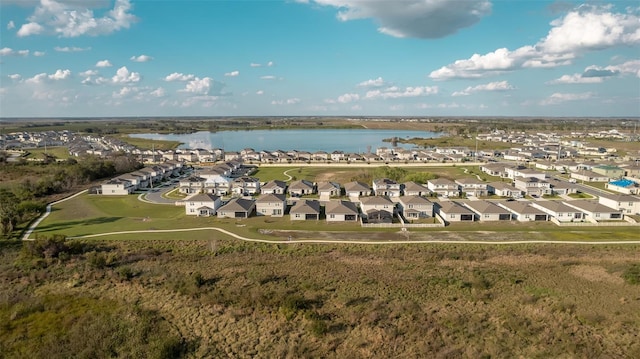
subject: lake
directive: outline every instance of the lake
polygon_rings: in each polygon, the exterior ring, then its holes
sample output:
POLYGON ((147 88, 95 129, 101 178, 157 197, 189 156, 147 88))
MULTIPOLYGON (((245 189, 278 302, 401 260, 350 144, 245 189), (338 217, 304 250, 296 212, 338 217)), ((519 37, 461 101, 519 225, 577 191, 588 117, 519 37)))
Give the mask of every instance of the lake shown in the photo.
MULTIPOLYGON (((369 145, 372 152, 377 148, 382 146, 391 147, 392 143, 382 141, 394 137, 405 139, 412 138, 431 138, 440 137, 440 133, 426 131, 404 130, 343 129, 284 129, 278 130, 221 131, 217 132, 202 131, 189 134, 159 134, 155 133, 135 134, 129 135, 132 137, 149 139, 178 141, 182 143, 181 148, 201 148, 205 149, 222 148, 226 151, 239 151, 245 148, 252 148, 257 151, 265 150, 270 151, 279 150, 297 150, 313 152, 318 151, 331 152, 335 150, 362 153, 367 152, 369 145)), ((415 146, 408 144, 398 144, 399 147, 410 148, 415 146)))

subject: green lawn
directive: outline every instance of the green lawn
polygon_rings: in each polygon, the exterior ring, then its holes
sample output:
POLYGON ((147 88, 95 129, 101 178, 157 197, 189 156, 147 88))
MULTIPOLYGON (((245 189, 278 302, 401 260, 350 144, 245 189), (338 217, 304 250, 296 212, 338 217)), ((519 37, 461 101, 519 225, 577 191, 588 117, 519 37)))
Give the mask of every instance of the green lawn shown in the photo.
MULTIPOLYGON (((70 157, 69 152, 67 147, 61 146, 55 147, 47 147, 46 152, 49 155, 51 155, 59 159, 66 159, 70 157)), ((43 159, 43 155, 45 152, 45 147, 40 148, 28 149, 27 152, 29 153, 25 158, 43 159)))

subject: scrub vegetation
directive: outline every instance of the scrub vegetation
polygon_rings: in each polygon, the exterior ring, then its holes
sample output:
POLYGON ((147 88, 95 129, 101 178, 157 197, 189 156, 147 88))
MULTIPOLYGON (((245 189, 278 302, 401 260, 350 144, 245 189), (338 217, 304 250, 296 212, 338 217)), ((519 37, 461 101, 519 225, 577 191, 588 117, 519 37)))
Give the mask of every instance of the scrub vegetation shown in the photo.
POLYGON ((286 245, 256 244, 211 237, 206 240, 152 240, 142 235, 127 241, 67 240, 60 236, 26 243, 3 242, 0 248, 0 357, 129 357, 253 357, 258 358, 291 357, 363 358, 378 357, 594 357, 640 357, 637 329, 640 324, 640 299, 637 285, 627 278, 637 278, 640 248, 629 246, 580 246, 522 245, 505 247, 465 245, 407 245, 385 246, 292 244, 286 245))

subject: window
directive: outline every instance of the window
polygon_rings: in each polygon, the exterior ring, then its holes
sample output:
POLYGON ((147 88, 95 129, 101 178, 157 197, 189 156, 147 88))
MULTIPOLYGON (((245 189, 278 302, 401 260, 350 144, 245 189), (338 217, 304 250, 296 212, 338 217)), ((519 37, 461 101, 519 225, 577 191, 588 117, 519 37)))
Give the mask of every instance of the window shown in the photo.
POLYGON ((450 216, 448 217, 452 218, 456 218, 455 214, 450 214, 450 216))
POLYGON ((296 213, 295 216, 295 218, 300 218, 300 214, 298 213, 296 213))
POLYGON ((332 213, 330 216, 331 219, 334 219, 335 217, 334 213, 333 215, 332 213))

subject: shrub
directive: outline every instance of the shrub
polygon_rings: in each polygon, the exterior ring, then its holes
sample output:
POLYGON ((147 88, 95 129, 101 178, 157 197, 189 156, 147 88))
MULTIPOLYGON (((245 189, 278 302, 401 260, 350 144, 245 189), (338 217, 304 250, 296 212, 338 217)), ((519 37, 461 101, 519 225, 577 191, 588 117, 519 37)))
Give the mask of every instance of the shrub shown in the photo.
POLYGON ((640 264, 633 264, 627 268, 623 273, 622 276, 625 281, 629 284, 636 285, 640 284, 640 264))

